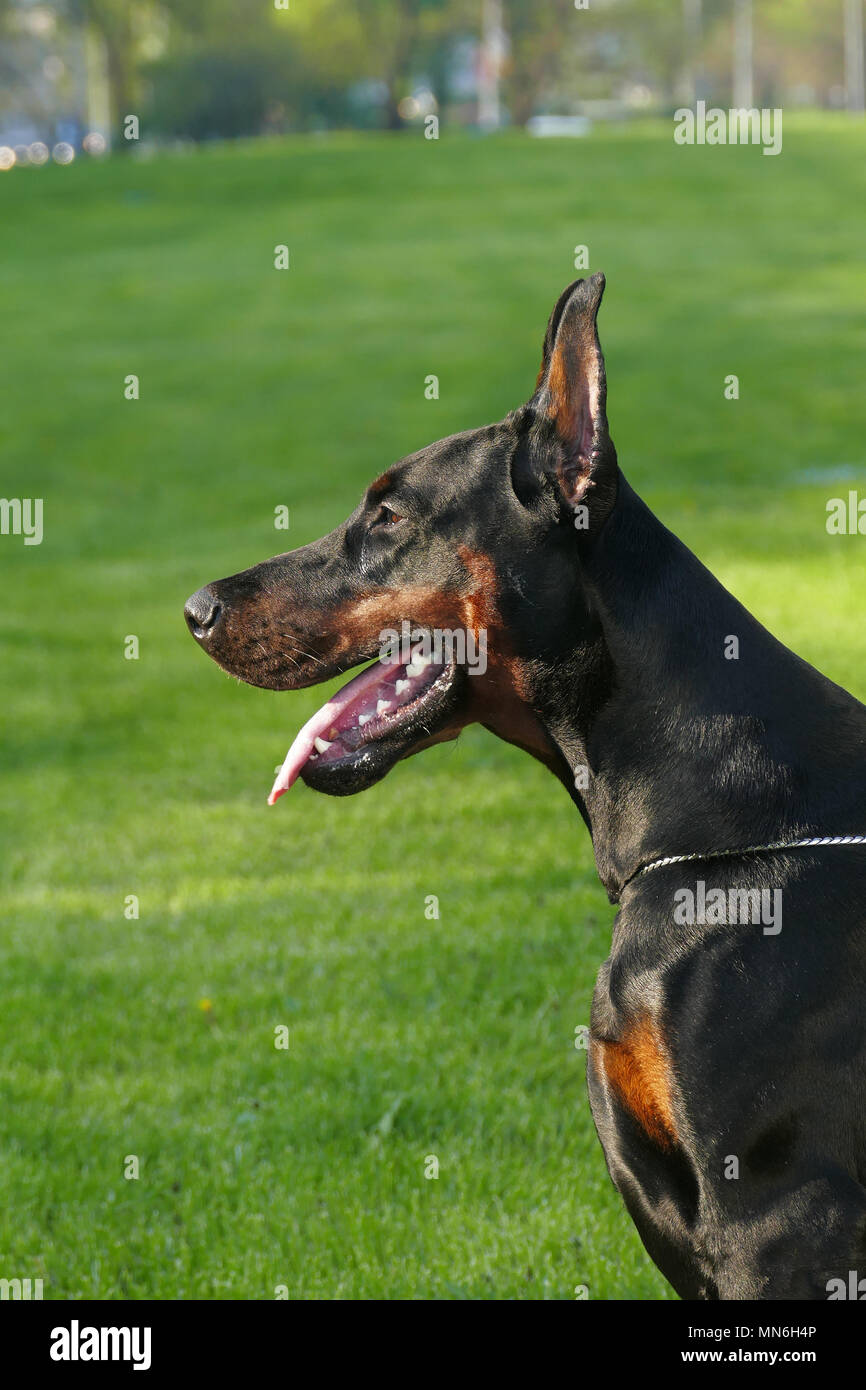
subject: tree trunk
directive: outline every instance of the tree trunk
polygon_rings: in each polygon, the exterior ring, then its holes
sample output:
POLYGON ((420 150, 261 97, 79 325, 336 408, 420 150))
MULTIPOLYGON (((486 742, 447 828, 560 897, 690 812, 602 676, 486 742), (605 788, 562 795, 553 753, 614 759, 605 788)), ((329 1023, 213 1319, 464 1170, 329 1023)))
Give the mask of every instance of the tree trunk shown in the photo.
POLYGON ((388 82, 388 95, 385 110, 385 128, 390 131, 400 130, 404 125, 398 109, 399 101, 398 78, 392 77, 388 82))
POLYGON ((112 126, 114 134, 113 148, 122 153, 127 152, 135 142, 127 140, 123 137, 123 119, 130 114, 139 114, 132 109, 132 92, 131 65, 128 59, 128 44, 116 35, 104 34, 107 58, 107 73, 112 126))

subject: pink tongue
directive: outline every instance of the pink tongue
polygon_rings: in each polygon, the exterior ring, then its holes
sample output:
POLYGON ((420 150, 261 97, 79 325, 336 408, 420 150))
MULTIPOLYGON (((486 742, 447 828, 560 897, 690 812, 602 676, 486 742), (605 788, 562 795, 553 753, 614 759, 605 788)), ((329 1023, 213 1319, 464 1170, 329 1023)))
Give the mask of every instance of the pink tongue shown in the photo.
POLYGON ((286 792, 290 789, 313 750, 316 738, 325 734, 340 718, 355 701, 380 683, 387 672, 394 669, 393 664, 377 661, 373 666, 362 672, 345 686, 304 725, 297 735, 288 752, 268 798, 268 804, 272 805, 286 792))

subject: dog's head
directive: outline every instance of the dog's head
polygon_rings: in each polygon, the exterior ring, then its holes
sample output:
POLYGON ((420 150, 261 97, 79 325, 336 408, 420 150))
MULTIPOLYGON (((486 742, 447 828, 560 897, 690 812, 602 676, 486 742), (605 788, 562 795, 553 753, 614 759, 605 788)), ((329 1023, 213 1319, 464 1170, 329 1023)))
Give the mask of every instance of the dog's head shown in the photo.
POLYGON ((528 403, 497 424, 443 439, 385 469, 344 524, 318 541, 206 586, 189 599, 184 613, 194 639, 222 668, 252 684, 275 690, 300 689, 373 661, 305 724, 291 748, 270 797, 273 802, 300 775, 310 787, 334 794, 351 794, 379 781, 396 762, 477 722, 533 753, 570 781, 567 760, 551 734, 550 707, 563 697, 564 683, 590 679, 596 630, 581 582, 581 550, 597 536, 617 496, 617 462, 607 429, 605 372, 595 324, 605 279, 598 274, 568 286, 550 315, 535 392, 528 403))

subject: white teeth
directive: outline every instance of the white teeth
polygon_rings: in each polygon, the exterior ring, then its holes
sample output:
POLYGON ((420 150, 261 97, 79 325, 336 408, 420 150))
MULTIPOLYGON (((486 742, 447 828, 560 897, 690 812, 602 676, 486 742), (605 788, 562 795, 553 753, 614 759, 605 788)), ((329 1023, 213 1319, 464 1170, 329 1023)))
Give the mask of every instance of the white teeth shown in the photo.
POLYGON ((431 654, 425 652, 423 644, 418 646, 411 654, 410 662, 406 668, 407 675, 412 676, 420 674, 428 667, 433 664, 433 658, 431 654))
POLYGON ((376 712, 377 717, 387 713, 391 708, 391 702, 381 699, 377 701, 376 712))
POLYGON ((314 746, 317 752, 321 754, 328 750, 333 745, 320 737, 316 737, 314 741, 314 746))
POLYGON ((334 741, 338 738, 338 731, 336 726, 332 726, 328 733, 329 740, 334 741))
POLYGON ((395 683, 395 693, 399 695, 410 688, 410 681, 407 679, 398 679, 395 683))
POLYGON ((373 714, 360 714, 358 718, 358 723, 359 727, 362 727, 373 718, 373 714))

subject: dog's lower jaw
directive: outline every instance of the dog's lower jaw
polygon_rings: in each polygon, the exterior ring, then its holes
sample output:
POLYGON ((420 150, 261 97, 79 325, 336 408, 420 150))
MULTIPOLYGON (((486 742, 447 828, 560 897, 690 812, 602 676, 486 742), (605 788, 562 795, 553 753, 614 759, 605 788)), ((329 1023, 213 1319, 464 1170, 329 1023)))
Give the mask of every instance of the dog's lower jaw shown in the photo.
POLYGON ((385 741, 366 745, 360 758, 322 765, 318 760, 308 761, 299 774, 300 780, 311 790, 328 795, 343 797, 363 792, 383 780, 396 765, 439 743, 456 740, 465 725, 443 730, 407 748, 388 747, 385 741))
MULTIPOLYGON (((270 799, 274 801, 298 774, 308 787, 326 794, 344 796, 363 791, 382 779, 397 762, 445 738, 455 738, 466 722, 461 710, 465 704, 465 672, 456 664, 446 665, 414 695, 409 678, 383 685, 385 692, 398 691, 398 699, 378 702, 380 662, 352 682, 345 690, 360 689, 363 700, 375 702, 376 715, 365 711, 351 698, 343 705, 343 717, 336 715, 333 741, 316 737, 311 748, 308 737, 302 731, 285 760, 291 775, 279 775, 270 799), (300 753, 292 752, 300 744, 300 753)), ((329 717, 330 703, 314 719, 312 731, 329 717)), ((414 679, 424 681, 423 668, 414 679)), ((412 665, 398 670, 412 672, 412 665)))

